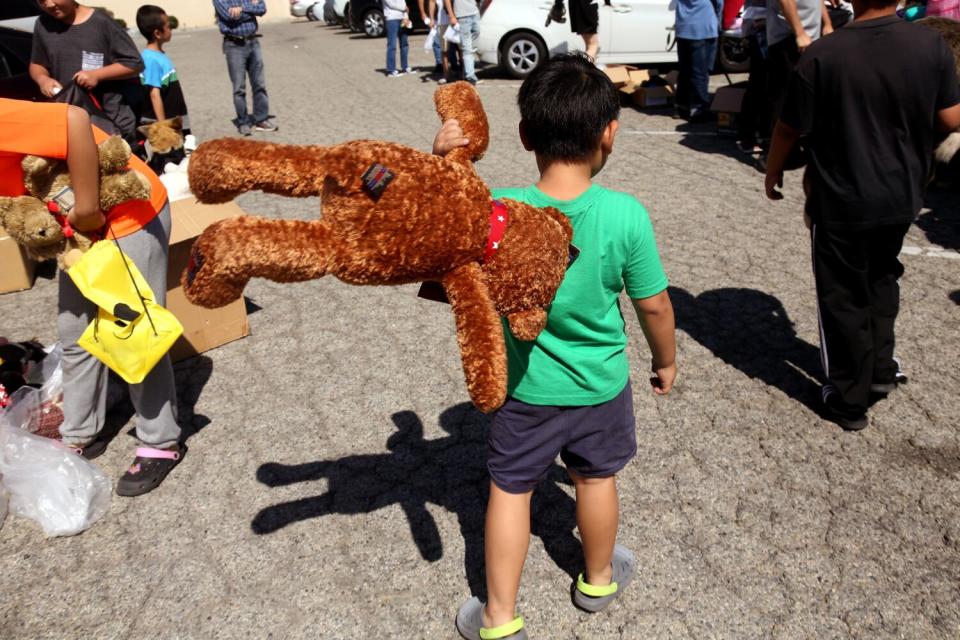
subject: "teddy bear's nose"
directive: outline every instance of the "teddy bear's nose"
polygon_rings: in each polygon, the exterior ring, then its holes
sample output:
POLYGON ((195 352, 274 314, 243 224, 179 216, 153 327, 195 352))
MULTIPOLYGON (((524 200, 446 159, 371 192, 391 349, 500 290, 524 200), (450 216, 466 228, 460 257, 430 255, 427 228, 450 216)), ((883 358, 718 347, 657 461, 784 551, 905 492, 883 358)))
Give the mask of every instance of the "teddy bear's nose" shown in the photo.
POLYGON ((38 232, 38 233, 41 237, 45 237, 47 234, 47 230, 45 229, 40 229, 38 232))

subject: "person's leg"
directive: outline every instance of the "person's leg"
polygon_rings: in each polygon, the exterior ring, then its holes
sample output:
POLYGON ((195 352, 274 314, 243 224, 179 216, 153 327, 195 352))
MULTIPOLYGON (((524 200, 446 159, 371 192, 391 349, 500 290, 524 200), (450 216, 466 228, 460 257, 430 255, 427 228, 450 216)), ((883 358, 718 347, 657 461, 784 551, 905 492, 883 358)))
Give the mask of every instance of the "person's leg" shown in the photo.
POLYGON ((861 232, 841 232, 824 229, 815 223, 812 228, 813 259, 821 342, 821 357, 825 375, 829 383, 824 390, 824 401, 832 393, 838 394, 841 401, 833 403, 845 417, 854 418, 864 415, 867 408, 875 356, 868 281, 868 261, 861 232))
POLYGON ((599 35, 595 32, 593 33, 584 33, 580 34, 584 41, 586 55, 589 57, 591 61, 596 62, 596 57, 599 50, 599 35))
POLYGON ((479 16, 474 15, 463 18, 459 22, 461 30, 461 45, 463 60, 463 72, 466 80, 472 82, 477 82, 477 77, 475 71, 476 39, 479 35, 479 16))
POLYGON ((750 57, 750 67, 747 88, 743 100, 741 112, 738 119, 738 140, 743 147, 751 148, 758 144, 759 140, 763 137, 760 124, 761 102, 764 93, 765 75, 765 59, 762 54, 756 33, 747 38, 750 57))
POLYGON ((439 28, 434 24, 436 31, 432 47, 435 60, 435 72, 439 72, 444 70, 443 66, 442 57, 443 53, 442 48, 442 37, 439 28))
POLYGON ((506 492, 491 481, 485 528, 485 556, 487 591, 488 597, 484 614, 484 626, 489 629, 509 622, 516 617, 516 600, 522 572, 528 549, 530 533, 530 508, 532 491, 516 494, 506 492))
POLYGON ((899 309, 899 286, 898 281, 905 270, 898 257, 908 225, 892 225, 873 230, 868 241, 869 258, 870 262, 868 275, 875 356, 871 382, 881 384, 894 383, 900 370, 898 364, 894 359, 895 336, 894 332, 896 319, 899 309))
POLYGON ((619 517, 619 502, 615 476, 596 478, 583 477, 572 470, 567 470, 574 483, 576 492, 576 517, 582 543, 585 565, 584 577, 590 585, 601 586, 610 584, 612 572, 611 561, 617 534, 619 517))
POLYGON ((247 109, 246 98, 246 78, 245 73, 246 65, 245 46, 224 39, 223 50, 226 58, 229 76, 232 84, 233 98, 236 115, 234 123, 238 128, 242 126, 251 124, 247 109))
POLYGON ((408 56, 409 44, 408 40, 409 30, 407 29, 400 29, 399 34, 401 69, 406 72, 410 68, 408 56))
MULTIPOLYGON (((182 431, 176 421, 177 407, 173 370, 169 355, 164 355, 141 383, 129 385, 131 401, 137 414, 136 431, 138 440, 147 446, 161 449, 177 446, 182 431)), ((155 295, 157 303, 164 307, 166 298, 169 237, 171 221, 168 203, 156 217, 141 230, 130 235, 119 239, 121 249, 140 271, 155 295)))
POLYGON ((249 50, 247 71, 250 78, 251 89, 253 93, 253 121, 257 124, 264 122, 270 117, 268 95, 265 83, 265 74, 261 48, 258 40, 250 40, 247 45, 249 50))
POLYGON ((396 49, 401 20, 387 20, 385 23, 387 42, 386 49, 386 73, 389 75, 396 71, 396 49))
POLYGON ((710 105, 709 88, 710 74, 713 68, 716 55, 717 38, 693 41, 691 73, 692 77, 691 116, 704 116, 708 114, 710 105))
POLYGON ((692 65, 693 61, 692 54, 693 41, 685 38, 677 38, 678 68, 678 73, 676 99, 676 109, 679 116, 686 118, 690 116, 691 108, 693 73, 692 65))
POLYGON ((63 371, 63 401, 64 421, 60 428, 62 440, 67 445, 83 446, 94 440, 103 427, 106 411, 108 372, 106 366, 87 351, 78 345, 77 341, 97 315, 97 306, 83 296, 65 271, 60 270, 58 274, 58 315, 57 322, 59 338, 63 349, 62 365, 63 371))
POLYGON ((790 37, 773 45, 768 48, 768 67, 767 84, 769 100, 771 130, 779 118, 785 100, 790 78, 799 58, 799 52, 794 38, 790 37))

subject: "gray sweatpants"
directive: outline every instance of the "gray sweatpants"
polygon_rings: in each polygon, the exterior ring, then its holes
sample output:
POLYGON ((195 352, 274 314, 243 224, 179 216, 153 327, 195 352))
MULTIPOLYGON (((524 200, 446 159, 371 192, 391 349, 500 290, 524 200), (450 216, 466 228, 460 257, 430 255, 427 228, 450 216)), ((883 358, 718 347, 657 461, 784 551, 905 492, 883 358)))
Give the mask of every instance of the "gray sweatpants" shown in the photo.
MULTIPOLYGON (((105 422, 108 373, 107 367, 76 343, 98 312, 96 305, 84 298, 68 275, 62 270, 59 274, 59 303, 58 330, 63 349, 64 422, 60 430, 65 444, 82 444, 93 439, 102 429, 105 422)), ((141 383, 129 386, 131 400, 136 412, 136 437, 145 445, 160 448, 172 446, 178 442, 181 432, 176 420, 175 386, 171 361, 166 354, 141 383)), ((165 306, 169 237, 171 224, 170 207, 167 203, 157 216, 141 230, 119 239, 120 248, 137 266, 155 294, 157 303, 165 306)))

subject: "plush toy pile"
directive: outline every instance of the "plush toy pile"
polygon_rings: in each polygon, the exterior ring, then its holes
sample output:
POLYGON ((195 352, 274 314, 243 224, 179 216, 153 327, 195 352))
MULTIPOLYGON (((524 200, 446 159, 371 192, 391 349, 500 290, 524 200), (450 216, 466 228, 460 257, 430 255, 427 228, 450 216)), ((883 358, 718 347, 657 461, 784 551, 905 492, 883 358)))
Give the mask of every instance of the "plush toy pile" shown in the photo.
POLYGON ((507 368, 501 316, 506 318, 512 333, 521 340, 533 340, 546 325, 547 310, 562 280, 571 255, 572 226, 564 215, 553 208, 540 209, 515 201, 492 202, 490 191, 472 167, 486 150, 489 136, 487 121, 477 92, 467 83, 455 83, 438 89, 434 98, 441 121, 456 117, 470 143, 441 158, 406 146, 382 141, 355 141, 329 147, 281 145, 237 139, 220 139, 201 144, 191 157, 189 172, 192 192, 203 202, 223 202, 252 189, 295 197, 322 196, 322 218, 313 221, 279 220, 247 216, 216 222, 198 238, 182 281, 187 298, 198 305, 222 306, 239 297, 250 278, 261 277, 280 282, 304 281, 330 274, 347 283, 372 285, 435 281, 441 284, 454 313, 468 391, 475 405, 484 412, 500 407, 506 396, 507 368))
MULTIPOLYGON (((13 239, 24 247, 35 260, 42 261, 56 257, 62 269, 66 267, 78 256, 76 252, 85 252, 96 239, 71 228, 65 216, 60 211, 54 197, 69 185, 69 175, 65 162, 34 156, 25 156, 22 162, 24 184, 29 195, 14 197, 0 197, 0 224, 13 239)), ((150 184, 145 176, 126 167, 132 154, 129 146, 120 136, 113 136, 98 145, 100 172, 100 209, 107 211, 124 201, 150 199, 150 184)))

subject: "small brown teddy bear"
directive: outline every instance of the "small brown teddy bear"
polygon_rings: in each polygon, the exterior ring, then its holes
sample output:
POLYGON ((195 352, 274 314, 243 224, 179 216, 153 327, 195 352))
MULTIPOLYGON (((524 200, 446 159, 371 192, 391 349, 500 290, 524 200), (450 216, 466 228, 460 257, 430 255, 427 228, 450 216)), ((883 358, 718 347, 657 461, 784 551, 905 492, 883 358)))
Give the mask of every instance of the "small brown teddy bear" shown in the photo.
POLYGON ((138 133, 145 138, 150 154, 147 164, 157 175, 163 175, 166 163, 179 164, 185 157, 183 129, 183 120, 181 116, 171 118, 144 125, 138 127, 138 133))
MULTIPOLYGON (((54 197, 69 185, 69 175, 65 162, 36 156, 25 156, 22 161, 24 184, 29 195, 14 197, 0 197, 0 224, 14 240, 23 246, 34 259, 42 261, 56 257, 61 268, 67 268, 78 256, 77 251, 85 252, 94 240, 88 235, 72 229, 60 213, 54 197)), ((100 208, 105 212, 128 200, 150 199, 150 184, 146 177, 135 171, 127 169, 131 153, 129 145, 119 136, 112 136, 98 145, 100 172, 100 208)))
POLYGON ((506 397, 507 365, 501 317, 506 318, 512 333, 521 340, 534 340, 547 323, 547 312, 571 258, 572 226, 560 211, 507 200, 496 202, 472 165, 488 148, 488 122, 478 95, 469 83, 459 82, 438 89, 434 98, 441 121, 456 117, 470 143, 440 157, 398 144, 379 141, 354 141, 330 147, 284 145, 235 139, 213 140, 200 145, 191 157, 189 171, 191 190, 203 202, 224 202, 252 188, 295 197, 322 196, 322 219, 310 221, 269 219, 247 216, 221 221, 210 226, 196 241, 182 281, 186 296, 196 304, 219 307, 239 297, 251 276, 282 282, 304 281, 330 274, 350 284, 397 284, 430 281, 440 282, 454 313, 468 391, 475 405, 485 413, 501 406, 506 397))

